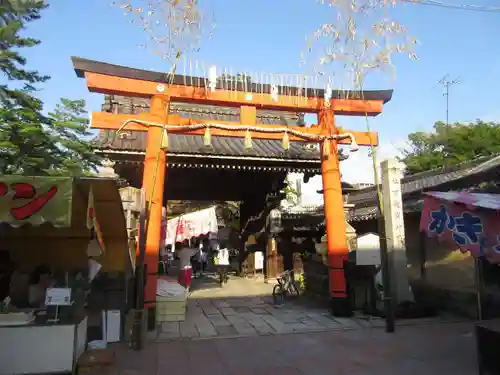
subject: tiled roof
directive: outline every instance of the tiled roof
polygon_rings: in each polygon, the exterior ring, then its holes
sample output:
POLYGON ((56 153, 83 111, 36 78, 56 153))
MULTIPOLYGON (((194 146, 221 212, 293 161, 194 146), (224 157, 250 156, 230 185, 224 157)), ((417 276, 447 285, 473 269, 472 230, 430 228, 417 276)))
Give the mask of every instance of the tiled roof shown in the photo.
MULTIPOLYGON (((168 155, 187 155, 228 156, 243 158, 252 158, 294 160, 301 160, 315 162, 313 168, 319 168, 320 159, 318 150, 304 142, 291 142, 289 150, 285 152, 280 140, 266 140, 256 139, 252 142, 253 148, 247 152, 244 147, 244 142, 243 138, 221 137, 212 137, 212 147, 204 147, 203 135, 192 135, 172 134, 168 136, 169 145, 168 155)), ((117 137, 115 131, 101 130, 96 141, 97 148, 101 151, 108 151, 145 152, 147 134, 143 132, 130 131, 120 133, 117 137)), ((239 121, 239 110, 234 108, 203 105, 195 105, 183 103, 172 103, 170 112, 178 114, 183 117, 219 121, 239 121)), ((119 113, 140 113, 148 110, 150 100, 141 98, 129 98, 120 96, 106 95, 102 110, 106 112, 119 113)), ((300 114, 274 111, 263 111, 257 110, 258 123, 268 124, 297 125, 303 124, 303 118, 300 114)))
MULTIPOLYGON (((319 167, 320 160, 318 150, 307 147, 306 143, 298 142, 291 142, 289 150, 285 152, 280 140, 252 140, 253 146, 251 150, 245 150, 244 145, 244 141, 242 138, 220 137, 212 137, 212 147, 205 147, 203 136, 199 135, 183 135, 173 134, 168 136, 168 155, 198 156, 202 155, 211 156, 231 156, 237 158, 253 158, 257 157, 263 159, 303 160, 305 161, 318 162, 317 166, 313 163, 315 167, 319 167)), ((98 149, 103 150, 145 152, 147 133, 143 132, 131 132, 125 133, 115 136, 115 131, 107 131, 105 130, 100 132, 98 139, 96 141, 98 149)))
MULTIPOLYGON (((348 221, 352 222, 355 221, 361 221, 373 219, 378 216, 378 210, 376 205, 370 205, 372 206, 360 207, 356 207, 352 209, 348 212, 348 221)), ((416 212, 422 209, 423 203, 423 199, 411 199, 403 201, 403 209, 404 213, 416 212)))
MULTIPOLYGON (((423 192, 440 188, 462 189, 467 187, 471 184, 469 178, 492 175, 496 172, 500 166, 500 155, 485 157, 476 159, 453 166, 419 173, 404 177, 401 181, 401 187, 403 198, 405 201, 405 211, 416 208, 414 200, 412 200, 411 209, 407 203, 409 197, 413 196, 416 198, 423 192)), ((348 202, 356 206, 350 213, 350 221, 368 220, 377 216, 377 188, 374 186, 365 189, 359 190, 349 194, 348 198, 348 202)))
POLYGON ((282 207, 280 209, 283 218, 291 218, 300 217, 306 215, 310 215, 314 216, 319 215, 324 220, 324 210, 322 205, 296 205, 298 206, 282 207))
POLYGON ((348 221, 352 222, 353 221, 360 221, 369 220, 377 217, 377 212, 378 210, 376 206, 369 206, 367 207, 362 207, 358 208, 356 207, 349 212, 348 215, 348 221))
MULTIPOLYGON (((239 108, 173 102, 170 105, 170 113, 179 115, 182 117, 200 120, 229 121, 240 122, 240 112, 239 108)), ((150 103, 150 99, 134 97, 127 97, 115 95, 105 95, 102 111, 114 113, 135 114, 148 111, 150 103)), ((257 109, 257 124, 264 124, 287 125, 299 126, 304 125, 304 114, 300 113, 278 111, 264 110, 257 109)))

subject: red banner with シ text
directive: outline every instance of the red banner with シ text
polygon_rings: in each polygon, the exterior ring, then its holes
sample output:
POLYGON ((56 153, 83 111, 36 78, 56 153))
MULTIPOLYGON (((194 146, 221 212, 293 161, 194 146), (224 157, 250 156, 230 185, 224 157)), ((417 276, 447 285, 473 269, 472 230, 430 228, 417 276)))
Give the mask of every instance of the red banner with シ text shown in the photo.
POLYGON ((69 227, 71 223, 72 195, 73 181, 71 178, 49 177, 29 177, 13 175, 2 175, 0 178, 0 223, 7 223, 13 226, 19 226, 28 223, 32 225, 40 225, 46 222, 58 227, 69 227))

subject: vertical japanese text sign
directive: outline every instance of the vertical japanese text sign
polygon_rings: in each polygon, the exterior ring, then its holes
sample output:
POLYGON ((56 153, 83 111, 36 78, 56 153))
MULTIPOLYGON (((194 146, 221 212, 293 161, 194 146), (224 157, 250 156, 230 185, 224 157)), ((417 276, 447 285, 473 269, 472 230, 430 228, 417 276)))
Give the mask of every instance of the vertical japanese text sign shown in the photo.
POLYGON ((382 171, 382 184, 383 202, 385 221, 385 232, 390 263, 392 274, 391 280, 393 296, 397 302, 408 301, 412 301, 413 297, 410 290, 407 272, 407 266, 406 247, 401 183, 402 171, 401 164, 395 159, 389 159, 381 163, 382 171))

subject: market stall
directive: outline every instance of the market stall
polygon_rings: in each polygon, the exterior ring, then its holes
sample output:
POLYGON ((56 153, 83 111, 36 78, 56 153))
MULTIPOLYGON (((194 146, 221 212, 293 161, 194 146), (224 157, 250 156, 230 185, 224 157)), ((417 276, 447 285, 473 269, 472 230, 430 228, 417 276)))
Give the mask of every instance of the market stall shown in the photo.
POLYGON ((116 181, 111 179, 8 176, 0 176, 0 224, 1 250, 8 255, 11 266, 9 295, 3 301, 0 317, 0 374, 62 373, 74 371, 78 359, 86 349, 89 320, 88 299, 97 273, 110 273, 123 271, 129 266, 126 225, 116 181))
POLYGON ((424 205, 421 217, 420 231, 435 239, 451 249, 459 249, 464 252, 470 252, 475 259, 475 263, 477 298, 477 316, 480 321, 476 326, 476 334, 478 353, 479 373, 500 373, 500 363, 495 349, 500 343, 500 320, 497 319, 483 322, 483 284, 482 271, 483 259, 492 264, 500 265, 500 195, 462 192, 428 192, 424 201, 424 205))

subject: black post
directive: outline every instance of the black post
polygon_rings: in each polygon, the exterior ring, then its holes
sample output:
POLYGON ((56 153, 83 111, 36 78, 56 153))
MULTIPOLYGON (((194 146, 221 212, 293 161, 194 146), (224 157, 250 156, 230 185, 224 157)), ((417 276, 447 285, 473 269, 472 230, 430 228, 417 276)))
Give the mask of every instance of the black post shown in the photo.
POLYGON ((419 240, 420 240, 419 246, 420 250, 420 279, 423 280, 426 278, 426 268, 425 266, 427 258, 427 247, 426 245, 427 235, 425 231, 421 231, 423 232, 420 232, 419 240))
POLYGON ((145 252, 147 228, 147 203, 142 195, 139 225, 139 255, 136 263, 135 284, 135 291, 136 289, 133 317, 131 341, 131 347, 135 350, 142 350, 144 343, 144 329, 143 325, 145 312, 144 305, 145 274, 145 252))
POLYGON ((145 219, 145 215, 142 211, 140 214, 139 227, 139 255, 138 259, 136 263, 136 283, 137 287, 136 290, 135 309, 142 309, 144 306, 144 291, 145 275, 144 268, 145 254, 146 236, 145 219))
POLYGON ((394 301, 392 297, 392 291, 390 269, 390 263, 387 245, 385 226, 385 219, 382 208, 382 203, 379 198, 378 203, 378 231, 380 235, 380 243, 381 259, 383 283, 383 294, 386 323, 386 333, 392 333, 395 331, 394 308, 394 301))
POLYGON ((269 220, 266 219, 265 230, 265 235, 264 233, 265 241, 263 252, 264 256, 263 255, 264 260, 263 269, 264 277, 264 281, 267 285, 268 281, 268 277, 269 273, 268 266, 268 257, 269 253, 268 249, 270 240, 274 237, 270 234, 270 229, 269 220))
POLYGON ((483 292, 484 281, 483 274, 483 257, 482 255, 475 259, 475 266, 476 286, 477 308, 477 320, 479 321, 483 320, 483 292))

